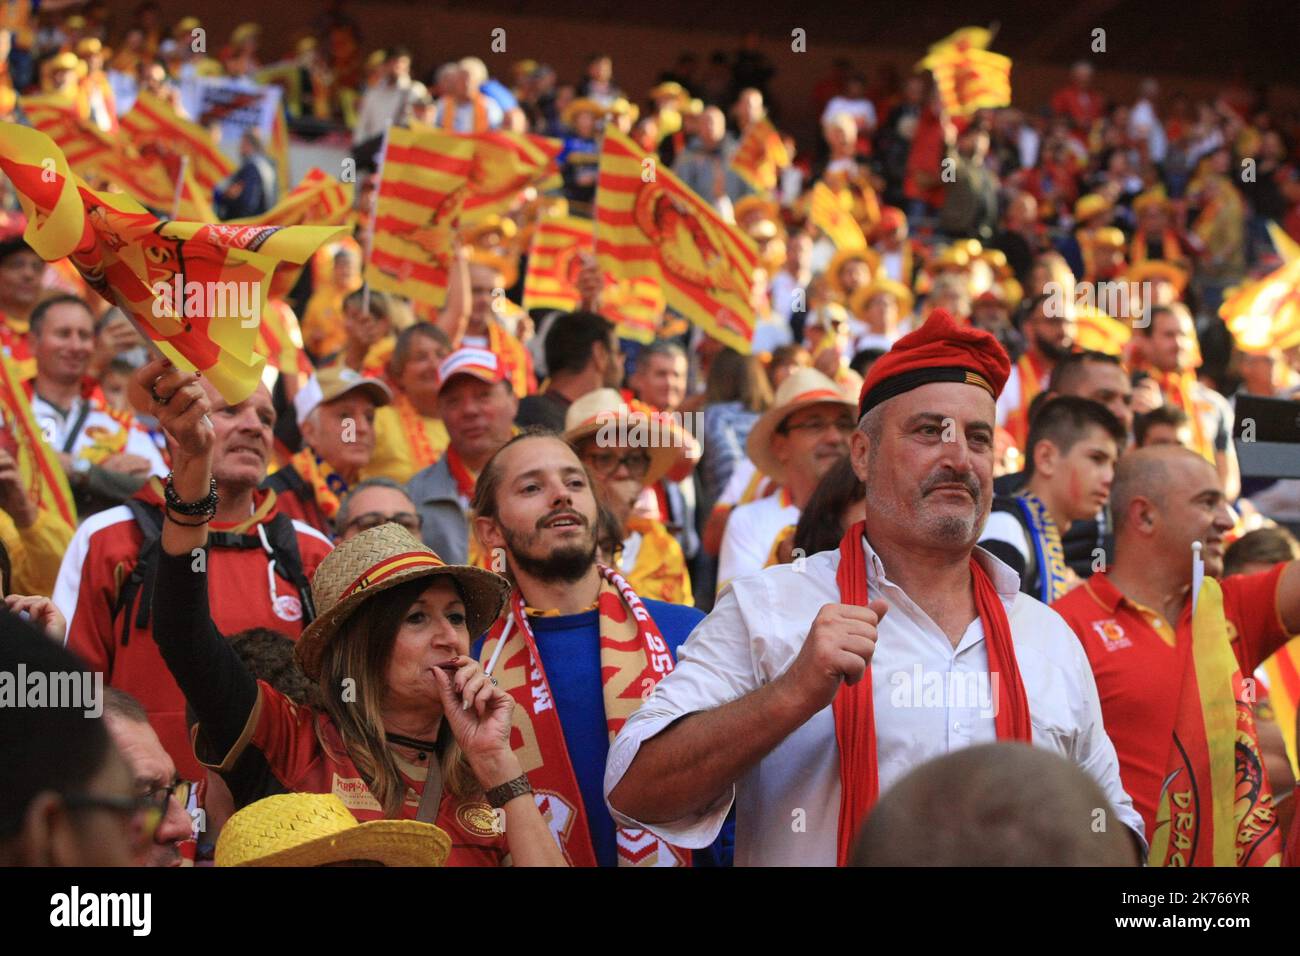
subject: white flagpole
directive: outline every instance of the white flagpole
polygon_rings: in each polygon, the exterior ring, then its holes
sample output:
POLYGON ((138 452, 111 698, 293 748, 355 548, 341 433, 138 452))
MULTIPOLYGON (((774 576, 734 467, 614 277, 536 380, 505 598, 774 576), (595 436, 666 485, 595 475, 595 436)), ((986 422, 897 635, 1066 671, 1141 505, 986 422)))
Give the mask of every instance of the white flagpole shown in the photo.
POLYGON ((373 249, 378 200, 381 187, 391 126, 385 128, 371 201, 370 214, 363 253, 362 271, 363 283, 362 315, 368 315, 370 303, 370 283, 365 279, 365 275, 373 249))
POLYGON ((1192 543, 1193 558, 1192 573, 1192 614, 1195 615, 1199 594, 1204 577, 1204 562, 1202 556, 1202 543, 1198 541, 1192 543))
POLYGON ((183 187, 190 160, 189 155, 182 155, 178 176, 175 184, 172 211, 172 220, 179 219, 179 213, 183 192, 183 187))

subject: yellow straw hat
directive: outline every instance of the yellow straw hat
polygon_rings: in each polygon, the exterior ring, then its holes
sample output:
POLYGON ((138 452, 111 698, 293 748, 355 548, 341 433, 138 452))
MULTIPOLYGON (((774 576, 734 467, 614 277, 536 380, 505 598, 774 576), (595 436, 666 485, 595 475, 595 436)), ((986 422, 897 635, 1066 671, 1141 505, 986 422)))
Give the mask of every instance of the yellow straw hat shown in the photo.
POLYGON ((777 390, 773 405, 754 423, 747 440, 746 449, 748 456, 760 472, 778 482, 784 482, 785 469, 772 450, 772 440, 781 424, 791 415, 803 408, 819 404, 841 405, 847 408, 856 422, 858 393, 853 384, 839 385, 819 371, 810 367, 799 367, 790 373, 777 390))
POLYGON ((562 122, 568 126, 572 126, 577 114, 581 112, 588 112, 597 117, 603 116, 607 111, 601 103, 593 99, 583 97, 573 100, 564 109, 562 115, 562 122))
POLYGON ((1091 237, 1091 245, 1095 247, 1124 248, 1126 244, 1123 232, 1115 227, 1106 227, 1095 230, 1091 237))
POLYGON ((650 90, 648 96, 652 101, 665 97, 673 97, 679 104, 687 102, 689 98, 685 89, 678 83, 674 81, 667 81, 657 85, 650 90))
POLYGON ((617 97, 609 106, 606 111, 608 115, 629 115, 631 118, 631 122, 635 123, 639 117, 640 113, 640 108, 623 97, 617 97))
POLYGON ((517 234, 518 228, 514 220, 493 213, 485 216, 480 220, 462 228, 462 241, 476 244, 478 240, 491 233, 498 233, 503 241, 507 242, 517 234))
POLYGON ((1145 260, 1131 266, 1124 275, 1129 282, 1141 283, 1154 279, 1162 279, 1170 282, 1181 296, 1188 282, 1188 274, 1185 270, 1174 264, 1163 260, 1145 260))
POLYGON ((485 265, 499 272, 502 277, 502 286, 507 289, 512 288, 518 280, 518 268, 517 261, 510 257, 503 256, 475 245, 470 252, 470 260, 471 264, 485 265))
POLYGON ((445 864, 451 845, 450 837, 436 825, 410 820, 378 820, 359 824, 337 794, 292 793, 275 795, 253 802, 230 817, 223 827, 215 848, 215 864, 220 867, 245 866, 268 867, 314 867, 351 861, 371 861, 393 867, 439 867, 445 864))
POLYGON ((733 212, 736 223, 744 224, 748 218, 769 219, 775 222, 780 219, 780 207, 776 201, 757 194, 749 194, 737 199, 733 205, 733 212))
POLYGON ((644 436, 644 444, 632 441, 631 446, 644 448, 649 454, 651 461, 643 482, 645 486, 652 485, 674 468, 685 458, 699 459, 699 447, 690 432, 674 423, 671 418, 665 417, 652 421, 654 410, 637 401, 627 402, 616 389, 604 388, 589 392, 572 403, 567 411, 563 438, 576 448, 584 440, 608 429, 619 443, 610 447, 621 447, 624 439, 644 436))
POLYGON ((845 264, 852 261, 862 261, 866 263, 873 278, 879 270, 880 260, 879 254, 869 247, 856 249, 844 249, 835 253, 828 265, 825 273, 831 286, 838 295, 842 296, 845 292, 839 277, 840 271, 845 264))
POLYGON ((391 521, 342 542, 322 560, 310 585, 318 616, 301 634, 294 652, 306 675, 314 681, 320 679, 323 654, 349 616, 362 602, 394 586, 418 578, 447 575, 456 581, 466 605, 467 625, 472 640, 487 630, 498 617, 510 587, 505 577, 471 566, 449 565, 408 531, 391 521))
POLYGON ((856 292, 850 304, 850 309, 856 316, 861 316, 869 302, 880 294, 890 295, 896 300, 900 315, 905 316, 911 313, 914 305, 915 297, 911 290, 903 284, 882 275, 856 292))
POLYGON ((1103 194, 1091 193, 1081 197, 1075 202, 1074 215, 1075 220, 1082 222, 1107 211, 1111 208, 1111 202, 1103 194))

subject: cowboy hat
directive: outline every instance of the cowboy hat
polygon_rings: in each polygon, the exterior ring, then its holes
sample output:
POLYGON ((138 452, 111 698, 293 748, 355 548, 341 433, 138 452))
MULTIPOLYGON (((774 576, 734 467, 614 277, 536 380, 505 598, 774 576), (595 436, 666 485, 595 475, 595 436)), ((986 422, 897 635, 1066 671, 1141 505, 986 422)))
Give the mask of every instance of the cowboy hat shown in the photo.
POLYGON ((444 865, 452 845, 449 836, 437 826, 412 820, 377 820, 359 824, 337 794, 290 793, 270 796, 248 805, 230 817, 222 829, 215 848, 216 866, 313 867, 352 861, 372 861, 386 866, 437 867, 444 865))
POLYGON ((407 530, 393 523, 385 523, 342 542, 321 561, 310 585, 318 616, 302 633, 295 647, 296 658, 309 678, 320 680, 322 655, 353 611, 364 601, 396 585, 421 577, 450 576, 458 585, 466 605, 467 625, 472 640, 487 630, 498 617, 510 586, 505 578, 489 571, 469 566, 449 565, 407 530))
POLYGON ((773 405, 755 422, 748 436, 746 447, 747 455, 761 473, 780 483, 784 483, 784 467, 773 452, 772 441, 779 427, 794 413, 804 408, 820 404, 841 405, 857 418, 857 385, 840 386, 814 368, 800 367, 792 371, 777 390, 773 405))
POLYGON ((883 275, 856 291, 850 303, 850 308, 854 315, 861 316, 870 300, 881 294, 891 295, 896 301, 900 315, 905 316, 911 313, 915 300, 914 294, 904 284, 883 275))
POLYGON ((848 262, 859 260, 866 263, 872 276, 876 275, 879 269, 880 261, 879 254, 868 247, 853 249, 844 249, 836 252, 830 261, 825 273, 829 280, 832 287, 837 294, 842 296, 845 291, 842 286, 839 275, 841 268, 848 262))
POLYGON ((616 389, 604 388, 589 392, 572 403, 567 412, 563 438, 576 449, 581 442, 606 430, 612 432, 615 441, 609 447, 643 447, 650 455, 650 464, 643 481, 644 486, 652 485, 673 469, 685 458, 698 459, 698 447, 693 436, 666 416, 658 417, 654 409, 637 401, 627 402, 616 389), (645 436, 644 443, 635 440, 640 434, 645 436))
POLYGON ((607 111, 605 106, 598 101, 590 98, 583 97, 571 101, 563 110, 561 119, 565 126, 572 126, 577 114, 581 112, 589 112, 598 118, 604 116, 607 111))

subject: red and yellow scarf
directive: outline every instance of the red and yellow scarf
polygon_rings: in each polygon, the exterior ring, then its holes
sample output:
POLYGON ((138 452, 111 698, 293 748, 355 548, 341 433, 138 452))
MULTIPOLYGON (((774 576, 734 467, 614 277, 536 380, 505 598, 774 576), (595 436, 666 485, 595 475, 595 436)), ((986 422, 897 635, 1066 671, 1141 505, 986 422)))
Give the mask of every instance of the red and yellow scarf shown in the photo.
POLYGON ((439 456, 438 452, 430 441, 426 427, 426 421, 403 392, 397 391, 394 398, 393 407, 398 416, 403 435, 410 451, 410 458, 414 466, 414 471, 418 471, 436 462, 439 456))
POLYGON ((1212 436, 1206 434, 1201 415, 1202 405, 1196 398, 1198 379, 1194 371, 1174 372, 1165 372, 1153 367, 1148 367, 1149 374, 1156 379, 1167 402, 1181 409, 1187 416, 1192 433, 1193 450, 1215 464, 1215 450, 1212 436))
MULTIPOLYGON (((527 615, 522 595, 517 588, 512 593, 509 612, 498 620, 485 640, 480 659, 517 703, 510 741, 533 786, 538 806, 571 866, 595 866, 597 862, 586 813, 551 690, 527 615)), ((660 632, 638 596, 618 573, 600 564, 602 580, 598 597, 600 662, 603 678, 604 709, 610 742, 659 681, 674 669, 674 662, 660 632)), ((618 866, 690 866, 690 851, 668 845, 646 829, 617 829, 618 866)))
POLYGON ((304 447, 291 458, 289 464, 312 490, 316 504, 325 517, 332 520, 338 513, 342 495, 347 493, 348 483, 320 460, 310 448, 304 447))
POLYGON ((1017 408, 1008 414, 1005 428, 1015 442, 1017 448, 1027 452, 1026 446, 1028 435, 1028 410, 1034 398, 1043 391, 1045 381, 1050 371, 1042 358, 1026 352, 1016 362, 1019 380, 1020 402, 1017 408))
MULTIPOLYGON (((473 129, 469 132, 478 133, 489 131, 489 123, 486 97, 481 93, 475 95, 473 99, 473 129)), ((441 109, 440 128, 445 131, 454 131, 456 115, 458 111, 458 102, 454 97, 444 96, 441 101, 441 109)))
MULTIPOLYGON (((840 757, 841 793, 837 855, 838 866, 846 865, 854 838, 879 794, 871 673, 870 667, 854 686, 842 685, 832 704, 840 757)), ((998 675, 995 723, 997 739, 1030 742, 1032 735, 1028 702, 1019 671, 1006 611, 987 573, 972 556, 970 565, 976 605, 984 631, 990 675, 998 675)), ((863 520, 848 529, 840 545, 841 560, 836 578, 842 603, 864 607, 868 605, 867 562, 863 540, 867 528, 863 520)))

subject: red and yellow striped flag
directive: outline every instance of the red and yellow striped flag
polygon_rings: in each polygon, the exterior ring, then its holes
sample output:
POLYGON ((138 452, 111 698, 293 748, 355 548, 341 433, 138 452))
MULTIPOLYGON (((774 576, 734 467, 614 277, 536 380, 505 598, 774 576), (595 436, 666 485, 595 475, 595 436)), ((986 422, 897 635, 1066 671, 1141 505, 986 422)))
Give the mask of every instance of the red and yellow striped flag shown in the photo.
POLYGON ((789 166, 792 160, 778 132, 768 120, 765 118, 750 124, 733 155, 730 166, 746 183, 759 192, 770 192, 776 189, 780 170, 789 166))
POLYGON ((1258 749, 1253 709, 1229 641, 1221 588, 1216 580, 1207 576, 1202 581, 1193 616, 1191 640, 1184 650, 1183 681, 1168 759, 1150 844, 1149 863, 1154 866, 1279 866, 1283 844, 1275 807, 1258 749))
POLYGON ((467 198, 475 145, 472 138, 433 131, 418 131, 393 127, 389 129, 380 181, 374 224, 374 240, 365 272, 367 283, 376 290, 393 293, 440 308, 446 299, 448 272, 453 260, 453 233, 463 204, 467 198))
POLYGON ((73 497, 64 472, 53 447, 43 440, 43 435, 35 420, 19 374, 9 357, 0 352, 0 412, 4 419, 0 425, 12 435, 17 449, 16 458, 24 489, 39 507, 57 515, 75 530, 77 523, 77 515, 73 497))
POLYGON ((317 168, 313 168, 280 202, 260 216, 227 221, 233 224, 252 224, 288 226, 295 225, 341 225, 350 213, 353 202, 354 188, 352 184, 340 182, 317 168))
POLYGON ((1273 710, 1274 720, 1282 734, 1293 769, 1300 775, 1300 760, 1297 750, 1296 727, 1297 710, 1300 706, 1300 638, 1294 638, 1262 664, 1267 683, 1269 701, 1273 710))
POLYGON ((129 197, 95 191, 75 179, 62 153, 49 138, 35 129, 0 123, 0 169, 11 179, 28 219, 26 242, 48 262, 68 256, 93 289, 127 313, 163 354, 185 370, 202 370, 230 403, 242 401, 256 387, 265 360, 253 353, 271 285, 299 271, 317 247, 344 230, 340 228, 213 225, 159 220, 129 197))
POLYGON ((823 231, 839 251, 865 249, 868 244, 861 227, 851 213, 852 198, 847 192, 839 193, 822 182, 817 182, 812 189, 809 210, 810 221, 823 231))
POLYGON ((607 128, 601 150, 595 215, 597 255, 602 268, 618 280, 646 280, 663 290, 667 305, 726 345, 746 354, 750 353, 756 315, 751 302, 752 278, 758 257, 754 242, 721 219, 718 213, 670 171, 660 168, 632 141, 616 131, 607 128))
POLYGON ((558 140, 537 136, 501 131, 493 131, 476 134, 463 134, 474 143, 473 160, 469 174, 469 191, 462 210, 461 221, 464 226, 474 225, 492 214, 505 214, 514 205, 521 191, 531 186, 542 191, 562 186, 557 160, 563 144, 558 140))
MULTIPOLYGON (((534 308, 572 310, 579 308, 582 299, 577 284, 583 253, 594 254, 595 246, 592 220, 574 217, 543 219, 536 230, 530 250, 523 294, 523 310, 528 311, 534 308)), ((654 340, 665 305, 661 291, 653 281, 644 277, 620 280, 606 271, 600 312, 616 324, 619 337, 647 343, 654 340)))
POLYGON ((1276 349, 1287 349, 1300 344, 1300 258, 1286 262, 1272 273, 1228 290, 1219 312, 1241 350, 1253 353, 1267 352, 1276 349))
POLYGON ((166 101, 146 91, 142 91, 129 112, 120 119, 121 128, 141 156, 157 155, 162 158, 173 182, 179 169, 181 156, 189 156, 195 180, 208 195, 212 194, 216 186, 235 171, 235 166, 220 150, 213 137, 205 128, 178 115, 166 101))
POLYGON ((19 103, 33 127, 45 133, 60 147, 72 168, 80 172, 94 168, 101 159, 114 157, 119 153, 118 145, 96 126, 84 120, 78 115, 75 104, 71 99, 55 94, 43 94, 20 97, 19 103))
POLYGON ((927 55, 917 65, 917 70, 928 69, 933 75, 945 111, 952 116, 968 116, 980 109, 1004 107, 1011 103, 1010 73, 1012 64, 1010 58, 985 49, 992 39, 991 31, 976 26, 959 30, 932 46, 927 55))

